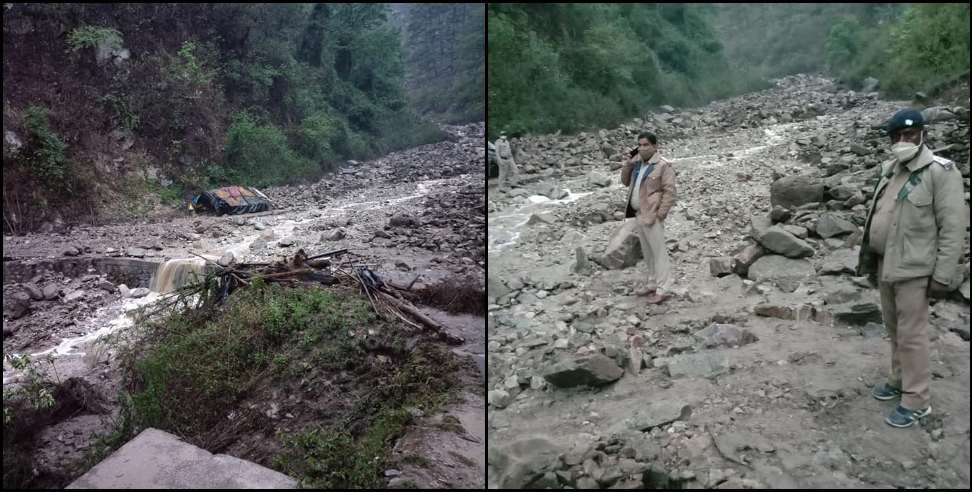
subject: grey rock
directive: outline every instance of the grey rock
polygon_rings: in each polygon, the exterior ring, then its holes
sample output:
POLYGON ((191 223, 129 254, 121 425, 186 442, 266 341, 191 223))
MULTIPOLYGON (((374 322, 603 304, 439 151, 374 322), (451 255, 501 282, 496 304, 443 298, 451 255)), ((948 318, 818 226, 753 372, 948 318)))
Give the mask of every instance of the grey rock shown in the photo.
POLYGON ((391 237, 388 233, 383 230, 378 230, 374 233, 374 237, 376 238, 391 239, 391 237))
POLYGON ((282 247, 288 247, 292 246, 296 243, 295 242, 293 238, 284 238, 280 240, 279 240, 277 244, 282 247))
POLYGON ((636 223, 633 221, 628 221, 623 224, 611 239, 603 255, 593 257, 595 261, 608 270, 615 270, 627 268, 636 264, 642 257, 641 246, 637 235, 634 230, 636 223))
POLYGON ((146 253, 144 249, 132 247, 126 250, 126 254, 131 257, 140 258, 145 257, 146 253))
POLYGON ((717 277, 722 277, 733 273, 732 264, 732 258, 727 257, 709 258, 709 266, 710 274, 717 277))
POLYGON ((487 461, 497 474, 497 485, 502 488, 516 489, 525 488, 539 480, 547 473, 559 469, 560 463, 559 457, 562 452, 554 443, 543 437, 533 436, 522 438, 511 444, 502 448, 490 446, 487 453, 487 461))
POLYGON ((787 221, 792 215, 791 211, 781 206, 777 205, 771 209, 770 217, 773 224, 787 221))
POLYGON ((527 222, 527 225, 551 225, 555 223, 554 217, 549 214, 531 214, 531 215, 527 222))
POLYGON ((655 367, 666 367, 671 378, 685 377, 711 377, 728 372, 729 368, 728 356, 721 350, 688 354, 679 354, 669 358, 658 358, 654 360, 655 367))
POLYGON ((512 400, 510 395, 507 391, 500 389, 495 390, 488 392, 488 403, 495 408, 501 409, 507 407, 512 400))
POLYGON ((824 184, 809 176, 799 175, 797 176, 789 176, 781 178, 771 185, 771 204, 775 206, 777 205, 787 208, 791 208, 814 202, 820 202, 823 200, 824 184))
POLYGON ((726 432, 718 434, 714 436, 714 443, 721 454, 731 461, 742 464, 747 464, 747 462, 739 453, 749 450, 762 453, 768 453, 775 452, 775 448, 769 440, 757 434, 737 431, 738 432, 726 432))
POLYGON ((761 237, 773 226, 771 218, 763 215, 755 215, 751 217, 751 222, 750 237, 758 241, 760 237, 761 237))
POLYGON ((764 248, 757 243, 750 243, 734 255, 732 265, 733 272, 741 276, 745 277, 748 273, 750 266, 765 254, 764 248))
POLYGON ((827 189, 828 194, 834 199, 842 202, 847 200, 854 196, 858 192, 860 191, 859 185, 851 183, 839 183, 827 189))
POLYGON ((564 388, 582 385, 599 386, 608 384, 620 378, 624 372, 613 359, 601 354, 595 354, 571 360, 563 361, 555 364, 544 371, 543 377, 550 383, 555 386, 564 388))
POLYGON ((52 284, 44 287, 43 292, 43 298, 46 300, 51 300, 55 299, 60 295, 61 289, 56 285, 52 284))
POLYGON ((500 299, 510 293, 510 289, 501 281, 493 276, 488 274, 487 283, 487 297, 496 300, 500 299))
POLYGON ((553 200, 557 200, 568 196, 568 192, 562 189, 555 184, 551 184, 542 188, 538 193, 539 194, 547 197, 553 200))
POLYGON ((266 240, 261 237, 255 240, 249 245, 249 249, 253 251, 257 251, 262 250, 266 248, 267 244, 266 240))
POLYGON ((73 246, 68 246, 70 247, 65 248, 62 253, 63 256, 78 256, 80 253, 79 249, 73 246))
POLYGON ((226 252, 217 262, 218 266, 227 267, 233 264, 235 260, 234 254, 231 252, 226 252))
POLYGON ((773 282, 786 292, 793 292, 797 288, 800 282, 816 273, 809 261, 802 259, 792 259, 777 255, 768 255, 760 258, 749 267, 748 278, 755 281, 768 281, 773 282))
POLYGON ((852 233, 857 231, 858 227, 852 223, 839 217, 835 214, 831 213, 825 213, 821 215, 816 224, 815 230, 818 235, 823 238, 828 238, 839 235, 852 233))
POLYGON ((860 289, 848 286, 843 286, 832 291, 826 292, 823 296, 824 302, 829 305, 834 305, 841 304, 860 299, 862 294, 860 289))
POLYGON ((804 227, 796 225, 787 224, 780 227, 787 232, 800 239, 806 239, 808 235, 808 229, 804 227))
POLYGON ((795 309, 789 306, 785 306, 769 303, 764 303, 754 306, 754 313, 759 316, 788 320, 792 320, 796 319, 795 314, 795 309))
POLYGON ((389 219, 389 226, 396 227, 415 226, 416 222, 414 218, 408 215, 404 214, 397 214, 389 219))
POLYGON ((724 346, 728 347, 737 346, 741 346, 758 341, 758 337, 747 330, 743 329, 731 324, 727 324, 713 323, 712 325, 694 334, 703 340, 703 347, 708 348, 719 346, 724 346))
POLYGON ((31 299, 36 300, 44 300, 44 292, 35 285, 31 283, 27 283, 22 285, 22 286, 31 299))
POLYGON ((678 420, 686 420, 691 417, 692 410, 691 406, 682 402, 667 400, 650 401, 642 407, 636 410, 632 416, 624 420, 622 424, 623 428, 617 430, 630 430, 646 432, 653 428, 665 425, 678 420))
POLYGON ((254 222, 253 225, 254 229, 258 231, 262 231, 266 229, 266 227, 263 223, 259 222, 254 222))
POLYGON ((578 246, 575 250, 575 263, 573 267, 573 272, 580 274, 589 274, 592 268, 587 258, 585 251, 583 247, 578 246))
POLYGON ((66 295, 63 300, 66 303, 71 303, 76 301, 84 297, 85 293, 83 290, 78 290, 66 295))
POLYGON ((343 228, 339 228, 329 233, 331 234, 322 235, 322 240, 329 241, 335 241, 340 240, 345 238, 346 236, 345 230, 343 228))
POLYGON ((837 249, 829 254, 822 263, 818 273, 821 275, 838 275, 844 273, 854 275, 858 261, 858 254, 859 248, 849 249, 837 249))
POLYGON ((771 226, 758 240, 766 249, 781 254, 790 258, 798 258, 812 256, 814 252, 813 248, 809 244, 783 229, 779 226, 771 226))
POLYGON ((150 291, 148 288, 140 287, 130 291, 129 296, 132 298, 139 298, 144 297, 150 293, 150 291))
MULTIPOLYGON (((13 320, 18 319, 30 312, 31 308, 30 302, 21 298, 16 298, 12 296, 8 299, 4 298, 3 307, 4 313, 9 319, 13 320)), ((7 327, 5 325, 4 329, 6 334, 7 327)), ((14 333, 12 329, 10 334, 14 333)))
POLYGON ((594 173, 588 174, 588 179, 591 184, 601 187, 606 187, 610 186, 611 182, 611 178, 606 176, 600 176, 594 173))

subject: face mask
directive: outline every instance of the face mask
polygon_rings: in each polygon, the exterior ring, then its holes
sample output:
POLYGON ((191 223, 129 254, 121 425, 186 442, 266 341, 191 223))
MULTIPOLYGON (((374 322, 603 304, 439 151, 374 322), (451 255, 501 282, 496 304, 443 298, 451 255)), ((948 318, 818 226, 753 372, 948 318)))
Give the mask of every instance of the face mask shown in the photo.
POLYGON ((894 144, 891 149, 894 154, 897 158, 899 162, 907 162, 916 156, 923 140, 923 134, 918 145, 907 142, 899 142, 894 144))

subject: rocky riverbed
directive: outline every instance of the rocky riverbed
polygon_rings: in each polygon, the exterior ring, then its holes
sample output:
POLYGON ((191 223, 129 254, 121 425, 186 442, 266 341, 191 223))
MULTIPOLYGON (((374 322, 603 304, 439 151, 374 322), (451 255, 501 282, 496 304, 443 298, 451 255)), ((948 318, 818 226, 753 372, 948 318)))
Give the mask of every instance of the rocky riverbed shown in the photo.
MULTIPOLYGON (((930 320, 933 414, 911 429, 893 429, 883 421, 895 402, 877 402, 869 389, 886 376, 890 352, 876 288, 854 274, 864 221, 880 164, 890 157, 888 140, 876 127, 909 101, 885 101, 877 94, 846 91, 824 78, 804 75, 781 78, 774 88, 696 108, 665 108, 614 128, 572 135, 529 136, 512 140, 521 175, 512 190, 488 189, 489 486, 562 488, 969 487, 969 255, 966 243, 962 264, 966 279, 960 291, 932 302, 930 320), (633 294, 644 274, 637 239, 606 252, 607 245, 622 227, 627 189, 619 183, 622 152, 635 146, 637 134, 645 128, 658 134, 660 152, 675 163, 678 199, 664 226, 675 279, 675 297, 654 307, 633 294)), ((959 105, 926 102, 931 147, 960 166, 969 203, 968 90, 959 105)))

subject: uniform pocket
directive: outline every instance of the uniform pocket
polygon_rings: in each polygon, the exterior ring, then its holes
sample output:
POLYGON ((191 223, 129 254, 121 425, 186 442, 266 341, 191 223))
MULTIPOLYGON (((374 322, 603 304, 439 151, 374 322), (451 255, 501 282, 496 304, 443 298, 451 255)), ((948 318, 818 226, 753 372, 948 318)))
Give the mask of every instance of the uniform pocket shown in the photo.
POLYGON ((932 196, 930 192, 923 188, 918 188, 909 193, 900 211, 899 227, 902 228, 905 235, 936 235, 936 220, 932 204, 932 196))
POLYGON ((929 190, 928 190, 923 187, 917 187, 907 195, 907 201, 916 207, 925 207, 932 204, 932 196, 929 190))
POLYGON ((936 239, 934 235, 909 233, 906 231, 903 239, 902 264, 901 266, 907 268, 933 268, 936 260, 936 239))

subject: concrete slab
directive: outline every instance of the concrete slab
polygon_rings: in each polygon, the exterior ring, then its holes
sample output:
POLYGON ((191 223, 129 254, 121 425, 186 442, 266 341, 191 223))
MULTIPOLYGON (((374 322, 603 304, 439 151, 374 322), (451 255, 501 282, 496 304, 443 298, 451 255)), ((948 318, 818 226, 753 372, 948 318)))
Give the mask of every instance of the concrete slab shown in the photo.
POLYGON ((187 488, 198 489, 221 488, 297 488, 297 481, 281 473, 253 463, 223 454, 214 455, 207 451, 182 441, 176 436, 154 428, 148 428, 68 486, 67 489, 88 488, 187 488))

